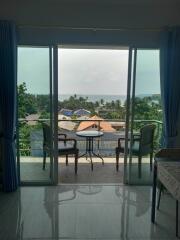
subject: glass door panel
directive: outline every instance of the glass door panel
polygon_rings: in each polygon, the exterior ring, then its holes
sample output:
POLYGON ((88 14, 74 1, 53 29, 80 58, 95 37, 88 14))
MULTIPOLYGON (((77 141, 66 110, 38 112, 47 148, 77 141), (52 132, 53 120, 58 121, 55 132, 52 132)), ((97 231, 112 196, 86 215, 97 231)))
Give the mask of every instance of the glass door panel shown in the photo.
POLYGON ((18 153, 20 164, 20 176, 21 182, 42 183, 51 182, 53 174, 52 170, 53 160, 53 156, 52 152, 53 146, 52 130, 53 126, 52 121, 52 96, 53 88, 52 81, 53 83, 52 68, 52 49, 48 47, 18 47, 18 131, 19 141, 18 148, 18 153))
POLYGON ((124 172, 123 156, 119 154, 119 171, 116 173, 116 157, 115 150, 117 147, 119 137, 124 136, 125 128, 126 103, 127 85, 128 55, 129 49, 126 47, 115 49, 94 47, 92 46, 88 48, 82 46, 79 48, 76 46, 68 48, 61 45, 58 50, 59 59, 59 102, 58 111, 59 131, 76 140, 79 151, 79 155, 84 157, 78 158, 78 176, 74 178, 74 156, 69 156, 69 164, 67 167, 65 155, 59 158, 59 183, 77 183, 81 184, 94 183, 122 183, 124 172), (88 139, 77 135, 77 131, 103 131, 103 136, 93 139, 93 147, 88 148, 88 139), (94 169, 104 161, 106 168, 100 167, 99 176, 95 177, 91 174, 91 169, 89 161, 91 161, 91 155, 94 163, 94 169))
MULTIPOLYGON (((146 134, 143 133, 142 132, 143 127, 149 125, 155 126, 154 136, 150 142, 152 143, 153 147, 153 153, 157 150, 160 145, 161 134, 162 126, 162 112, 160 90, 160 83, 159 60, 159 50, 155 49, 133 49, 132 52, 134 52, 132 60, 133 64, 132 65, 130 105, 129 130, 129 139, 128 143, 129 147, 128 156, 128 180, 129 184, 133 184, 148 185, 152 183, 152 167, 150 164, 150 150, 144 149, 147 147, 145 142, 148 137, 144 140, 143 139, 146 134)), ((150 130, 146 135, 150 136, 150 130)), ((153 163, 153 157, 152 160, 153 163)))

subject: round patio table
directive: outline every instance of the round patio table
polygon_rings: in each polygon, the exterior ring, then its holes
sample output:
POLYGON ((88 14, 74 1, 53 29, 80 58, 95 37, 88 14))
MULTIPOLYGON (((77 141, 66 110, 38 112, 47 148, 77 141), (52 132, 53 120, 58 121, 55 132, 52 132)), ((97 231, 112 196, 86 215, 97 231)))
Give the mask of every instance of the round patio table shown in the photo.
POLYGON ((93 149, 94 143, 94 138, 98 138, 104 135, 104 133, 100 131, 79 131, 75 133, 77 134, 76 135, 80 137, 86 138, 86 150, 84 154, 83 152, 83 154, 79 156, 79 158, 83 157, 87 157, 86 158, 87 161, 89 156, 91 164, 91 166, 92 172, 93 170, 93 165, 92 156, 94 156, 100 158, 102 160, 102 164, 104 164, 104 161, 102 157, 99 153, 97 154, 95 153, 93 149))

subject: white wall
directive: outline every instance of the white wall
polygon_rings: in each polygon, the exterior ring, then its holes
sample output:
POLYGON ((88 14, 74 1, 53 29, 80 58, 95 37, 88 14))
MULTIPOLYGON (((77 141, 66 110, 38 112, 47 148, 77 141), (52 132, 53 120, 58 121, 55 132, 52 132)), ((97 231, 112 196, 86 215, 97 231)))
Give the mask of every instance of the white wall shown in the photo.
POLYGON ((85 42, 87 41, 102 44, 102 40, 106 44, 123 44, 127 42, 154 45, 159 43, 160 36, 159 31, 155 30, 167 26, 177 25, 180 24, 180 1, 176 0, 103 0, 24 0, 6 0, 1 1, 0 16, 1 19, 10 19, 15 21, 19 27, 19 43, 23 44, 27 44, 31 42, 35 44, 60 43, 70 43, 85 42), (130 29, 125 31, 117 31, 113 32, 101 31, 96 32, 79 30, 80 31, 63 30, 59 27, 78 28, 117 28, 130 29), (144 29, 141 31, 131 31, 131 29, 144 29), (151 29, 151 31, 147 31, 147 29, 151 29))

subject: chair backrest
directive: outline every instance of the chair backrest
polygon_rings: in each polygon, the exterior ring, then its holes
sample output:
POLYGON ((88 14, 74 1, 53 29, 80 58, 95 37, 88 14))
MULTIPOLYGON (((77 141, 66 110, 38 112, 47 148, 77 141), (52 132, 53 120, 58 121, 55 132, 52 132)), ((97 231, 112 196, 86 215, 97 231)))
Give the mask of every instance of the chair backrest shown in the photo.
POLYGON ((43 122, 42 124, 43 134, 43 146, 47 148, 50 148, 51 146, 51 136, 52 138, 51 133, 51 129, 48 123, 43 122))
POLYGON ((141 153, 141 154, 146 155, 144 154, 148 154, 153 151, 153 146, 154 134, 156 126, 153 124, 148 124, 144 126, 140 129, 140 142, 139 149, 141 153))

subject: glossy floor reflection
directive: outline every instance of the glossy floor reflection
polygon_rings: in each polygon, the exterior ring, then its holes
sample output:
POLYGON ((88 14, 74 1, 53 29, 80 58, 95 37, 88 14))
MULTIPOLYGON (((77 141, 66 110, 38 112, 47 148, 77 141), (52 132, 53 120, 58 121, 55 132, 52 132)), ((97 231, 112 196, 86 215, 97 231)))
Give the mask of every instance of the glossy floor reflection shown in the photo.
POLYGON ((89 185, 62 185, 54 187, 22 187, 18 192, 10 194, 0 193, 0 239, 4 240, 31 239, 38 240, 43 239, 48 240, 61 239, 102 239, 140 240, 153 239, 175 239, 175 201, 167 194, 162 197, 160 209, 157 215, 157 225, 152 225, 150 221, 151 205, 151 187, 119 186, 89 185))

